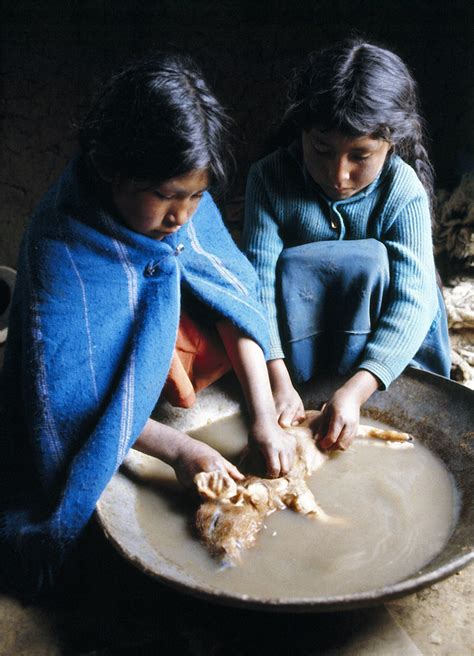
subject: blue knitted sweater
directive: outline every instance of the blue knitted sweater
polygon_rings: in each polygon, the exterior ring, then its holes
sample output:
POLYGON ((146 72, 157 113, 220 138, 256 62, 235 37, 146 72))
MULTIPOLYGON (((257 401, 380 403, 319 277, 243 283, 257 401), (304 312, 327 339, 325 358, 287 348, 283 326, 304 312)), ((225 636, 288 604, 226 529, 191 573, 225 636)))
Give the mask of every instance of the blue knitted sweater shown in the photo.
POLYGON ((388 252, 390 267, 390 285, 387 302, 376 329, 369 338, 360 367, 375 374, 386 387, 399 375, 416 353, 426 335, 438 309, 429 206, 426 193, 414 170, 396 155, 389 156, 377 179, 362 191, 347 199, 334 201, 326 197, 307 172, 302 160, 301 148, 295 141, 290 147, 277 150, 252 166, 247 183, 243 247, 258 273, 260 298, 266 309, 270 330, 270 359, 284 357, 279 335, 275 285, 276 265, 283 248, 324 240, 355 240, 375 238, 384 244, 388 252))

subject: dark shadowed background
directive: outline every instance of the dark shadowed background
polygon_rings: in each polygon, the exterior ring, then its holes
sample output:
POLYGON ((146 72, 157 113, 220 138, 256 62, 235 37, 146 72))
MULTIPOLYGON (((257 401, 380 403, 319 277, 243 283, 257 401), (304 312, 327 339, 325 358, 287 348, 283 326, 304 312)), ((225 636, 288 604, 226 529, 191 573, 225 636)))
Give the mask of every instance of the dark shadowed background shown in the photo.
POLYGON ((1 110, 0 186, 1 190, 0 234, 0 264, 14 266, 25 221, 41 196, 76 150, 75 127, 99 82, 131 58, 155 49, 178 48, 195 56, 218 95, 236 121, 238 172, 231 193, 241 193, 249 164, 263 154, 267 132, 280 115, 286 80, 290 70, 308 52, 354 31, 397 51, 407 62, 418 81, 430 138, 430 149, 436 170, 438 187, 452 188, 472 163, 474 148, 472 126, 474 115, 472 92, 473 11, 468 0, 266 0, 44 0, 4 0, 2 5, 0 78, 1 110))
MULTIPOLYGON (((472 85, 474 2, 466 0, 0 0, 0 265, 15 266, 19 244, 26 220, 41 197, 76 150, 75 127, 98 84, 128 60, 156 49, 176 48, 193 54, 236 122, 238 172, 229 196, 242 193, 249 164, 264 153, 267 134, 280 115, 286 79, 293 66, 307 53, 355 31, 398 52, 411 68, 418 82, 430 138, 429 145, 437 176, 437 187, 454 188, 463 173, 474 166, 474 109, 472 85)), ((18 609, 18 620, 13 621, 8 598, 0 598, 0 643, 34 645, 34 653, 89 654, 191 654, 195 656, 307 656, 362 653, 357 646, 379 644, 381 653, 407 653, 411 643, 384 608, 320 615, 277 615, 217 607, 171 591, 146 578, 120 558, 101 536, 96 536, 93 553, 52 606, 35 620, 42 631, 54 624, 54 647, 43 651, 37 633, 27 629, 26 615, 36 618, 37 609, 18 609)), ((469 642, 470 578, 457 577, 393 605, 408 627, 415 626, 417 643, 429 645, 424 653, 459 653, 469 642)))

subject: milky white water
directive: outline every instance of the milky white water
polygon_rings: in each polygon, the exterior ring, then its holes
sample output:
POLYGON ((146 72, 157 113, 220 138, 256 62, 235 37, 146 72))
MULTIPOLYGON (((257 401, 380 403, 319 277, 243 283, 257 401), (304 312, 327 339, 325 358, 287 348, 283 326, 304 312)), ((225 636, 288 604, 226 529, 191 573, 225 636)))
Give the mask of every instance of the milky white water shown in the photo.
MULTIPOLYGON (((456 492, 451 478, 442 462, 418 441, 411 445, 389 445, 379 440, 356 440, 348 451, 334 454, 309 480, 309 485, 317 501, 327 514, 340 520, 333 524, 310 519, 288 510, 278 511, 269 516, 254 548, 245 552, 242 564, 233 568, 222 569, 207 553, 192 532, 192 504, 176 482, 172 470, 161 463, 155 462, 146 477, 150 485, 139 487, 136 508, 140 524, 150 545, 167 559, 193 575, 196 581, 231 594, 244 594, 272 599, 330 596, 371 590, 400 580, 414 573, 441 551, 453 528, 456 518, 456 492)), ((193 432, 193 436, 209 443, 235 462, 246 440, 246 432, 242 417, 235 415, 193 432)), ((384 426, 379 423, 364 419, 363 423, 384 426)))

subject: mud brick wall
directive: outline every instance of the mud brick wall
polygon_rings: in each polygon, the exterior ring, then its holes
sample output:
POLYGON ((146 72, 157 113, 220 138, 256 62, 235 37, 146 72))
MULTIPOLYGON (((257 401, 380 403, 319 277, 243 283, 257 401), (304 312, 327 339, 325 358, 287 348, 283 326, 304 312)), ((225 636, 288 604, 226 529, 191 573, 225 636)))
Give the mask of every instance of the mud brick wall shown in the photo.
POLYGON ((0 80, 0 264, 15 265, 21 235, 28 215, 76 149, 75 126, 97 84, 129 59, 159 48, 176 47, 192 53, 204 69, 211 84, 236 121, 238 172, 232 193, 241 193, 249 164, 263 153, 268 130, 280 114, 284 83, 291 69, 307 52, 355 30, 398 51, 407 60, 419 82, 424 111, 432 141, 431 148, 440 186, 452 187, 469 164, 474 148, 471 126, 474 113, 469 93, 472 77, 471 3, 463 0, 372 1, 366 0, 140 0, 19 0, 2 2, 0 80))

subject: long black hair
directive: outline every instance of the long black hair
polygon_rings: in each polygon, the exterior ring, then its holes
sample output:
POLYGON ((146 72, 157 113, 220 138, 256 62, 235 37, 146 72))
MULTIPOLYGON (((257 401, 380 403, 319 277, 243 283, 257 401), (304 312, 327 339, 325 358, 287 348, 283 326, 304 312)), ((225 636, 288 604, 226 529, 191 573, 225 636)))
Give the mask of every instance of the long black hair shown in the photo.
POLYGON ((359 39, 348 39, 309 55, 302 66, 294 71, 289 87, 288 104, 282 123, 281 132, 295 134, 316 126, 324 131, 337 130, 350 137, 366 135, 383 139, 391 143, 394 151, 413 167, 424 186, 433 210, 433 171, 424 142, 424 125, 418 109, 418 96, 416 84, 406 65, 395 53, 359 39))
POLYGON ((199 68, 190 57, 182 54, 157 53, 133 63, 112 77, 95 98, 79 129, 79 139, 82 153, 96 172, 121 175, 127 178, 146 181, 156 184, 196 169, 208 169, 212 185, 222 190, 227 180, 228 166, 232 160, 229 144, 229 119, 219 102, 206 83, 199 68))

